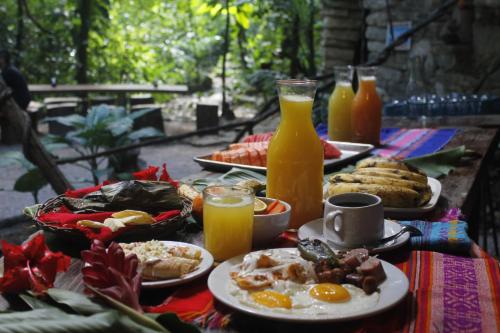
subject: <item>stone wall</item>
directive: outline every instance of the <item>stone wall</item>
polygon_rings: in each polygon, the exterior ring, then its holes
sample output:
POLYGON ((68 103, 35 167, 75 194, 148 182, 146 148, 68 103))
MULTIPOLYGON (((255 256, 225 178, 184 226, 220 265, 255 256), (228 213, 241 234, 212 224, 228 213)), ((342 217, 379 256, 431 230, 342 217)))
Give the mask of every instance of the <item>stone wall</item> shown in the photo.
MULTIPOLYGON (((500 61, 500 0, 462 0, 454 9, 413 36, 410 51, 394 51, 389 58, 380 68, 378 78, 378 86, 385 99, 404 97, 409 76, 408 69, 409 59, 417 55, 425 57, 424 74, 427 84, 427 90, 431 93, 444 94, 450 92, 471 92, 476 86, 482 76, 491 68, 495 61, 500 61)), ((324 0, 322 13, 324 26, 322 38, 325 72, 334 64, 353 64, 355 46, 359 44, 363 32, 365 39, 364 56, 369 60, 374 59, 384 47, 388 22, 386 6, 386 0, 343 1, 333 0, 324 0), (348 43, 341 43, 341 40, 349 37, 348 43)), ((439 0, 388 0, 391 10, 392 22, 409 21, 414 25, 427 17, 429 13, 443 2, 439 0)), ((496 72, 486 83, 482 91, 500 94, 500 72, 496 72)))

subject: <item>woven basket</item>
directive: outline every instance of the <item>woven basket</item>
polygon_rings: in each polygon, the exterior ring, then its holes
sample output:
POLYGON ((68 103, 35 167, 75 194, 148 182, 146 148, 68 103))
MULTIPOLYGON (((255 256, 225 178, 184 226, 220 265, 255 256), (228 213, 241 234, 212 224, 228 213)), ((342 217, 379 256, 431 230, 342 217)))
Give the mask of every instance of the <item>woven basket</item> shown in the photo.
MULTIPOLYGON (((114 241, 130 242, 131 241, 140 241, 163 238, 174 233, 182 227, 186 218, 190 215, 192 207, 192 202, 186 198, 182 200, 183 207, 180 214, 171 218, 153 223, 148 225, 136 225, 132 228, 128 229, 118 236, 114 241)), ((52 233, 60 238, 83 240, 89 241, 82 231, 77 229, 60 227, 47 224, 39 220, 39 216, 43 214, 56 211, 63 204, 62 195, 48 200, 43 204, 38 209, 33 220, 35 224, 38 228, 52 233)))

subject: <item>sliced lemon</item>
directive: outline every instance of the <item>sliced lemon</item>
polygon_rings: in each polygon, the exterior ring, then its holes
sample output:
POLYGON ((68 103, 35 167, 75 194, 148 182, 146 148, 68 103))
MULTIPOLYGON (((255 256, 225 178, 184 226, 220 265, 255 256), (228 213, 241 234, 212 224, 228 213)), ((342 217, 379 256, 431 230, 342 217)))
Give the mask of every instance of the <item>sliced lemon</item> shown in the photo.
POLYGON ((267 204, 261 200, 257 198, 255 198, 254 203, 254 213, 257 214, 265 212, 267 208, 267 204))

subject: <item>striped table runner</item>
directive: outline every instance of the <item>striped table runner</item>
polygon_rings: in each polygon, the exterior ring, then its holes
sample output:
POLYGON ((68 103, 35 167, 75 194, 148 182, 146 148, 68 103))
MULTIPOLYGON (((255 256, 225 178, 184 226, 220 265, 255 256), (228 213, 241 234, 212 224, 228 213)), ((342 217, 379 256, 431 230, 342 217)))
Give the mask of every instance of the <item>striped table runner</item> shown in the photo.
POLYGON ((406 274, 410 282, 410 291, 406 299, 393 308, 373 317, 344 323, 311 325, 291 324, 251 317, 234 311, 214 301, 206 286, 206 281, 199 281, 195 284, 181 288, 160 305, 146 308, 147 312, 158 312, 175 311, 182 319, 192 322, 205 328, 232 329, 239 331, 275 331, 298 332, 312 331, 321 332, 398 332, 500 332, 500 271, 498 261, 491 257, 479 258, 468 258, 427 251, 400 251, 390 254, 386 259, 392 262, 406 274))
MULTIPOLYGON (((374 155, 379 155, 384 157, 400 159, 420 156, 436 152, 442 149, 453 137, 456 133, 457 129, 449 128, 438 129, 422 128, 415 129, 397 128, 382 128, 380 136, 382 146, 371 153, 374 155)), ((320 123, 316 128, 318 135, 324 139, 328 138, 326 125, 320 123)))

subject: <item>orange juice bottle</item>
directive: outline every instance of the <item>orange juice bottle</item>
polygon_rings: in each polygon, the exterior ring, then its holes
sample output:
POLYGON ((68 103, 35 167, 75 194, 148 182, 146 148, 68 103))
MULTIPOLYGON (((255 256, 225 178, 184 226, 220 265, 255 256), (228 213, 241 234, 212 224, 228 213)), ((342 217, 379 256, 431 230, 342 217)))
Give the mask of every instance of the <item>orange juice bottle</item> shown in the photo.
POLYGON ((307 222, 322 216, 323 155, 323 147, 312 123, 312 109, 316 87, 316 81, 290 80, 278 81, 278 87, 281 115, 281 122, 269 144, 267 160, 267 188, 266 193, 268 197, 275 198, 288 202, 292 206, 289 228, 296 229, 307 222))
POLYGON ((353 138, 355 142, 367 143, 375 145, 380 145, 380 140, 381 120, 382 102, 376 91, 376 68, 372 67, 357 67, 356 70, 359 84, 357 92, 353 100, 351 114, 351 119, 353 131, 353 138))
POLYGON ((335 66, 334 69, 336 83, 335 88, 329 99, 328 108, 328 135, 331 140, 342 141, 352 141, 351 115, 351 109, 354 96, 354 92, 352 88, 351 83, 353 72, 352 66, 335 66))

